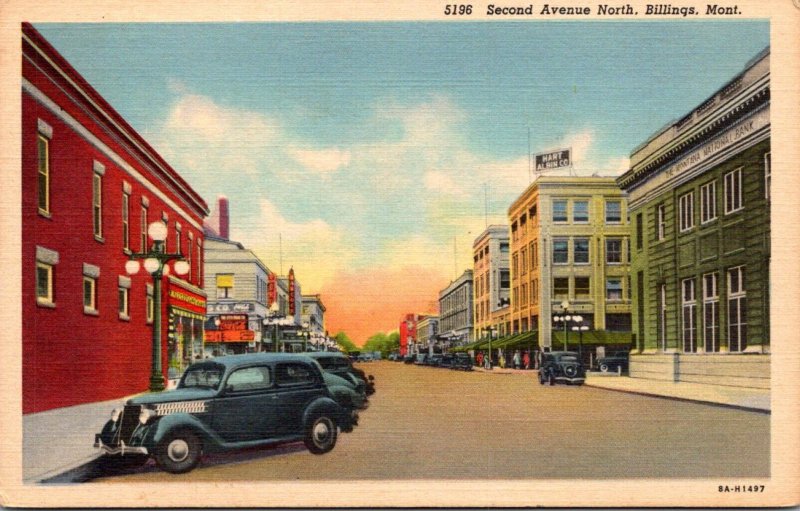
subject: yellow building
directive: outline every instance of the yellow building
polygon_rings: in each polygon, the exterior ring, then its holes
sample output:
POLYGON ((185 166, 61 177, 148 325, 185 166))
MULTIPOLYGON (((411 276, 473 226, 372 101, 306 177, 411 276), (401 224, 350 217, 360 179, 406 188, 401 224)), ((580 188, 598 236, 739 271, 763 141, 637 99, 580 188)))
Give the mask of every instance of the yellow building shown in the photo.
POLYGON ((511 235, 511 332, 516 333, 538 331, 538 345, 545 349, 563 349, 566 339, 569 350, 577 349, 579 338, 588 345, 618 348, 630 344, 630 324, 629 229, 626 199, 612 177, 541 176, 532 183, 508 209, 511 235), (582 335, 572 330, 582 326, 588 327, 582 335), (554 325, 555 316, 570 318, 554 325), (564 326, 568 332, 565 340, 564 326))

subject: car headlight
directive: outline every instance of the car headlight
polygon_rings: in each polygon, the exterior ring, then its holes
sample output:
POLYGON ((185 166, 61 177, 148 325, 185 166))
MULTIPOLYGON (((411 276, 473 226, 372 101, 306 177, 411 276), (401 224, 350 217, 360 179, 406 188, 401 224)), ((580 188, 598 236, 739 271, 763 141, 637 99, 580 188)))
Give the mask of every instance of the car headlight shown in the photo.
POLYGON ((142 407, 141 412, 140 410, 139 420, 142 425, 146 424, 150 419, 156 415, 156 412, 153 410, 148 408, 142 407))
POLYGON ((115 407, 112 411, 111 416, 111 418, 110 418, 112 422, 117 422, 119 418, 120 414, 120 410, 116 408, 115 407))

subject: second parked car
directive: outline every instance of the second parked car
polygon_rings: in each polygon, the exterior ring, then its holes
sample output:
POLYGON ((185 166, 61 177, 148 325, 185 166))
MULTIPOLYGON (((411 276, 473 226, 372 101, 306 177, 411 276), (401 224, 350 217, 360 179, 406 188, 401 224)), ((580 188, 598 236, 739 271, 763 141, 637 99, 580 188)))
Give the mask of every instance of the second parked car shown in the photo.
POLYGON ((539 381, 542 385, 546 382, 553 386, 557 382, 561 382, 569 384, 583 384, 585 380, 585 369, 580 361, 578 353, 565 351, 556 351, 542 354, 542 360, 538 375, 539 381))

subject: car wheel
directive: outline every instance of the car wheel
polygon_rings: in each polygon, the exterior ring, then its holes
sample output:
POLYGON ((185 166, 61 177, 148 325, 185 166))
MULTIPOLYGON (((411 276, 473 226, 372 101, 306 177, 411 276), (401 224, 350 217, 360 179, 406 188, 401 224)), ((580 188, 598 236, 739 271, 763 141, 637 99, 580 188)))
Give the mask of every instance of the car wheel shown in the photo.
POLYGON ((609 368, 608 364, 604 363, 603 363, 601 364, 600 364, 599 368, 601 372, 605 373, 609 372, 609 368))
POLYGON ((190 431, 184 430, 180 430, 170 433, 161 441, 156 450, 155 458, 158 465, 162 470, 172 473, 183 473, 188 472, 195 468, 200 460, 202 449, 202 443, 196 434, 190 431))
POLYGON ((311 421, 307 428, 304 442, 309 451, 314 454, 323 454, 332 450, 336 444, 337 436, 337 427, 335 421, 328 416, 323 414, 311 421))
POLYGON ((555 378, 553 374, 551 372, 548 376, 548 381, 550 386, 554 386, 555 384, 555 378))

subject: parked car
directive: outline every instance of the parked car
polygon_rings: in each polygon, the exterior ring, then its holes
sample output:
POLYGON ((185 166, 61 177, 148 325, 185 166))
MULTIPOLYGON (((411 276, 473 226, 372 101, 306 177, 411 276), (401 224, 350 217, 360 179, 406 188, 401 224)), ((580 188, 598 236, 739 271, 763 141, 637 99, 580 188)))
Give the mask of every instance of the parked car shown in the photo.
POLYGON ((350 421, 340 426, 342 432, 351 432, 358 423, 360 410, 365 410, 368 406, 367 398, 363 388, 358 389, 350 380, 323 370, 323 377, 330 393, 340 406, 350 411, 350 421))
POLYGON ((330 390, 318 363, 304 355, 259 353, 220 357, 192 364, 184 373, 176 390, 142 395, 128 400, 122 410, 114 410, 110 419, 95 437, 95 447, 103 451, 106 457, 129 457, 137 464, 153 457, 160 468, 171 473, 185 473, 196 467, 204 453, 299 441, 303 441, 311 453, 320 454, 328 452, 335 447, 339 427, 350 429, 354 419, 352 411, 338 403, 330 390))
POLYGON ((408 354, 403 358, 403 362, 406 364, 410 364, 415 363, 416 359, 416 355, 412 354, 408 354))
POLYGON ((373 361, 374 357, 372 353, 361 353, 358 357, 358 361, 361 362, 368 362, 373 361))
POLYGON ((429 355, 427 362, 427 366, 428 365, 435 367, 439 367, 441 363, 443 356, 440 354, 429 355))
POLYGON ((455 359, 454 355, 450 354, 443 354, 440 362, 439 363, 439 367, 444 368, 453 368, 454 363, 455 359))
POLYGON ((365 392, 367 396, 372 395, 375 391, 374 377, 371 375, 367 376, 363 370, 355 367, 346 355, 338 352, 316 352, 312 353, 306 353, 306 355, 316 360, 322 367, 326 371, 351 380, 358 387, 363 386, 365 392))
POLYGON ((473 370, 473 365, 471 357, 468 353, 461 352, 457 352, 455 355, 453 366, 452 368, 458 370, 470 371, 473 370))
POLYGON ((604 373, 611 371, 617 372, 620 368, 622 372, 627 372, 629 363, 629 352, 616 352, 604 357, 601 357, 597 359, 596 363, 598 370, 604 373))
POLYGON ((542 362, 540 366, 538 376, 540 384, 547 382, 553 386, 557 381, 568 383, 584 384, 585 378, 585 370, 576 352, 561 351, 555 352, 543 353, 542 362))
POLYGON ((417 353, 415 361, 414 359, 414 364, 421 365, 426 365, 427 363, 428 358, 428 354, 424 353, 417 353))

